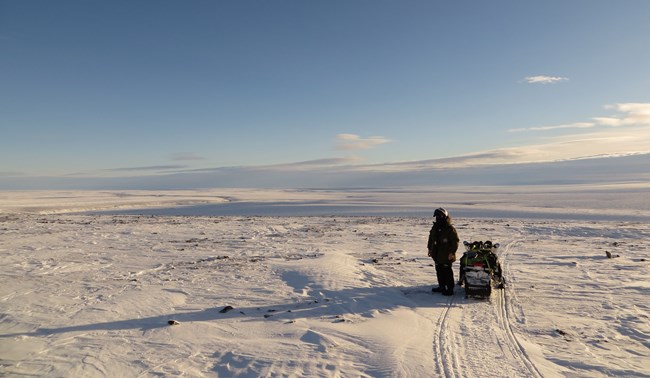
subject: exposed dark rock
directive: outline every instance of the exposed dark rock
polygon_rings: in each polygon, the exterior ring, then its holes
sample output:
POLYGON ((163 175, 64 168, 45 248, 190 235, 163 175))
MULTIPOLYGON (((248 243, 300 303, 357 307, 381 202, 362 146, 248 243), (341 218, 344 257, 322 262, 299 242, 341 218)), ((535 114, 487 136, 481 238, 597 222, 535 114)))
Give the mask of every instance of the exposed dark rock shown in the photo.
POLYGON ((228 305, 226 306, 218 312, 222 313, 226 313, 234 309, 232 306, 228 305))

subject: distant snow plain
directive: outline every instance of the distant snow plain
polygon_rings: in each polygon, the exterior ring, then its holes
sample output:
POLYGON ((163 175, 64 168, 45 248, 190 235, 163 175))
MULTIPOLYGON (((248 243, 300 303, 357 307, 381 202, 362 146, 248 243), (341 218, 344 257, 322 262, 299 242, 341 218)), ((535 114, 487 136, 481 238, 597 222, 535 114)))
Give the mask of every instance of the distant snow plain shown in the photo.
POLYGON ((274 190, 228 189, 169 191, 0 191, 0 376, 131 377, 164 376, 210 377, 214 376, 427 377, 650 377, 650 357, 650 184, 630 182, 624 184, 497 187, 420 187, 381 189, 274 190), (432 211, 441 205, 450 211, 462 240, 489 240, 500 243, 499 254, 507 284, 486 300, 466 298, 460 286, 451 298, 431 293, 436 272, 425 252, 432 211))

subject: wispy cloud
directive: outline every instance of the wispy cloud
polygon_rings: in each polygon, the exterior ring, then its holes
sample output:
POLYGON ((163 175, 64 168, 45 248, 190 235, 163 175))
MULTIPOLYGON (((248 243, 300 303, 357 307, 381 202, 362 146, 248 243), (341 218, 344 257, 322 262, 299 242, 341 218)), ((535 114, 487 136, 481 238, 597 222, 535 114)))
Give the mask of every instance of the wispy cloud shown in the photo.
POLYGON ((336 158, 327 158, 304 161, 277 164, 246 167, 244 169, 279 171, 285 170, 288 171, 293 171, 312 170, 333 168, 355 164, 361 161, 361 158, 353 156, 348 157, 336 158))
POLYGON ((405 162, 379 164, 356 167, 358 170, 367 171, 401 172, 406 171, 421 171, 445 169, 449 169, 504 164, 511 164, 516 162, 527 161, 528 150, 524 149, 513 149, 502 149, 486 151, 471 154, 455 156, 444 158, 405 162))
POLYGON ((618 115, 606 117, 596 117, 592 119, 601 125, 617 127, 633 125, 650 126, 650 103, 617 103, 619 104, 608 105, 604 108, 609 109, 613 109, 625 114, 622 115, 618 115))
POLYGON ((124 167, 100 169, 88 171, 74 172, 64 175, 71 177, 83 177, 96 176, 98 175, 104 177, 106 176, 111 177, 115 175, 126 175, 130 176, 137 175, 153 175, 170 173, 174 170, 178 170, 187 168, 187 165, 154 165, 150 166, 144 166, 124 167))
POLYGON ((338 134, 336 138, 338 141, 337 145, 337 149, 342 150, 358 150, 369 149, 390 142, 390 140, 384 137, 378 136, 374 136, 366 138, 361 138, 360 136, 353 134, 338 134))
POLYGON ((546 131, 559 129, 582 128, 590 128, 596 126, 596 123, 592 122, 577 122, 575 123, 566 124, 558 125, 546 126, 542 126, 526 128, 518 128, 507 130, 510 132, 537 131, 546 131))
POLYGON ((552 84, 564 81, 568 81, 570 79, 566 77, 554 76, 538 75, 536 76, 529 76, 524 78, 523 81, 530 84, 552 84))
POLYGON ((637 127, 632 129, 607 129, 585 134, 579 134, 556 137, 537 144, 532 144, 515 147, 490 150, 477 153, 438 159, 364 166, 358 166, 350 168, 361 172, 399 172, 441 170, 533 163, 546 163, 575 160, 597 157, 608 157, 627 156, 650 153, 650 128, 637 127))
POLYGON ((340 165, 353 164, 359 162, 361 159, 357 157, 345 157, 343 158, 328 158, 297 162, 292 163, 275 165, 270 167, 298 168, 304 167, 306 168, 335 166, 340 165))
POLYGON ((361 159, 357 157, 351 156, 352 157, 334 158, 327 158, 304 161, 287 163, 265 165, 245 166, 236 166, 226 167, 226 166, 206 168, 184 169, 177 170, 173 173, 204 173, 230 171, 279 171, 283 170, 290 171, 294 171, 320 169, 349 165, 358 163, 361 159))
POLYGON ((591 121, 579 122, 548 126, 541 126, 525 128, 516 128, 507 130, 511 132, 538 131, 545 131, 561 129, 584 129, 599 126, 619 127, 626 126, 650 126, 650 103, 617 103, 619 104, 606 105, 604 109, 612 109, 624 114, 613 115, 602 117, 592 117, 591 121))
POLYGON ((130 167, 120 168, 114 168, 102 170, 108 172, 131 172, 154 171, 160 171, 178 169, 186 168, 186 166, 180 165, 157 165, 153 166, 130 167))

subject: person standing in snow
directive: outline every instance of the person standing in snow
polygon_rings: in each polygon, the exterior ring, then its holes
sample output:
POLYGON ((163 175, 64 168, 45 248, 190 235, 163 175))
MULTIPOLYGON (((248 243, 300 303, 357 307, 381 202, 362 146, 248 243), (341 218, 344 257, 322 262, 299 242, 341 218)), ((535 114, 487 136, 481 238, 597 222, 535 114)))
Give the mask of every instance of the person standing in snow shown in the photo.
POLYGON ((453 295, 454 283, 452 264, 456 259, 455 254, 458 248, 459 242, 459 238, 456 230, 452 224, 450 214, 443 208, 437 208, 434 213, 435 220, 430 232, 428 240, 428 255, 434 260, 437 278, 439 286, 431 290, 434 292, 442 292, 443 295, 453 295))

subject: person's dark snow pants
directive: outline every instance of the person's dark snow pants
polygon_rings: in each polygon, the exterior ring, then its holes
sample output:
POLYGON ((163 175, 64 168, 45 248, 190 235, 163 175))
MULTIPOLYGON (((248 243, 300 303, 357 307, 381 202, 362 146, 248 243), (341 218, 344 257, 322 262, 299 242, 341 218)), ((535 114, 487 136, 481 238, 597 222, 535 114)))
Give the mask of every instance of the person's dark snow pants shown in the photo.
POLYGON ((453 272, 451 264, 436 264, 435 267, 439 286, 444 294, 453 294, 454 285, 455 285, 454 281, 453 272))

